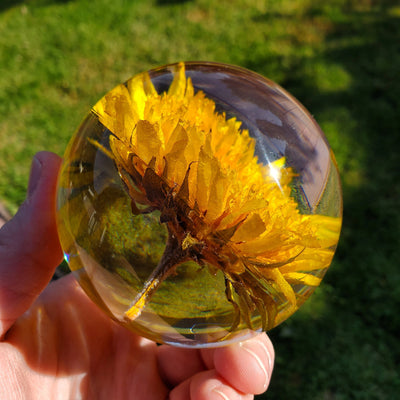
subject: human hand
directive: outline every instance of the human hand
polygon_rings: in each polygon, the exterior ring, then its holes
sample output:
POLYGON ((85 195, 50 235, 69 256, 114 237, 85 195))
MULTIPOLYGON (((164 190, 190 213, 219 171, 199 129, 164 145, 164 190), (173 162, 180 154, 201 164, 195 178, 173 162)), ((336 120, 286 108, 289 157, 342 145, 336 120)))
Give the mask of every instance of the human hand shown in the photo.
POLYGON ((252 399, 254 394, 262 393, 267 389, 273 368, 274 352, 271 342, 265 334, 260 334, 249 340, 228 346, 214 349, 182 349, 164 345, 158 346, 154 343, 132 333, 111 320, 90 301, 71 274, 48 285, 56 267, 63 258, 56 229, 54 203, 57 175, 61 160, 55 154, 43 152, 35 156, 32 166, 27 198, 15 217, 0 229, 0 360, 0 396, 1 400, 16 399, 76 399, 203 400, 252 399))

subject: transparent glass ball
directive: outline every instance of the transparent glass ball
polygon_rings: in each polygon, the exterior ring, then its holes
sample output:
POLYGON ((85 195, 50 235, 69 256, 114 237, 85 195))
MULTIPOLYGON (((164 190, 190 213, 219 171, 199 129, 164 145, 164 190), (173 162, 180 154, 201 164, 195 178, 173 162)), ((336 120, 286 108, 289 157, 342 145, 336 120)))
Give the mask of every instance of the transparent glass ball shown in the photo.
POLYGON ((64 253, 71 270, 89 297, 113 319, 127 328, 156 342, 188 347, 216 346, 247 338, 256 331, 269 330, 286 319, 300 307, 320 283, 331 262, 340 235, 342 203, 339 175, 333 154, 321 129, 301 104, 278 85, 255 73, 238 67, 214 63, 187 62, 168 65, 139 74, 110 91, 94 106, 71 139, 65 154, 58 185, 57 211, 59 234, 64 253))

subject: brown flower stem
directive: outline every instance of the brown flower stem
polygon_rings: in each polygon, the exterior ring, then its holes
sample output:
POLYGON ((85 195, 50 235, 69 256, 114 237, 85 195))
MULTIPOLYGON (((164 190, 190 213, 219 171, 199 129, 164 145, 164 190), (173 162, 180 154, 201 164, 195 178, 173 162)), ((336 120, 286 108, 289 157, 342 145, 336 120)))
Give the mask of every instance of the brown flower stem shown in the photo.
POLYGON ((190 259, 187 250, 183 250, 177 239, 173 234, 169 233, 167 243, 163 255, 157 266, 153 271, 149 278, 146 281, 142 290, 131 304, 129 309, 125 313, 126 318, 130 320, 134 320, 139 317, 142 311, 152 296, 156 291, 164 280, 173 273, 174 273, 178 265, 190 259))

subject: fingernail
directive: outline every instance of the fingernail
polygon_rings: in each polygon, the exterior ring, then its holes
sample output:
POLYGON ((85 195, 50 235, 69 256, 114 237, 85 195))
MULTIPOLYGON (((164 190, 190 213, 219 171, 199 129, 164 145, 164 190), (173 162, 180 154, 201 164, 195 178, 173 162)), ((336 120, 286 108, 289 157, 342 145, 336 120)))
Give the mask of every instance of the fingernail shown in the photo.
POLYGON ((260 370, 264 376, 264 382, 263 384, 264 388, 267 388, 269 383, 270 378, 271 364, 271 358, 269 352, 265 346, 260 342, 261 346, 266 352, 267 353, 268 367, 266 367, 261 359, 251 347, 245 342, 241 342, 241 346, 256 362, 260 370))
POLYGON ((226 395, 221 391, 218 388, 214 388, 212 392, 217 395, 220 400, 229 400, 228 396, 226 395))
POLYGON ((34 156, 31 166, 29 181, 28 188, 28 197, 32 196, 36 188, 40 178, 42 170, 42 163, 35 157, 34 156))
POLYGON ((207 398, 210 400, 237 400, 242 399, 242 396, 236 392, 233 388, 220 386, 217 386, 212 390, 210 394, 207 398))

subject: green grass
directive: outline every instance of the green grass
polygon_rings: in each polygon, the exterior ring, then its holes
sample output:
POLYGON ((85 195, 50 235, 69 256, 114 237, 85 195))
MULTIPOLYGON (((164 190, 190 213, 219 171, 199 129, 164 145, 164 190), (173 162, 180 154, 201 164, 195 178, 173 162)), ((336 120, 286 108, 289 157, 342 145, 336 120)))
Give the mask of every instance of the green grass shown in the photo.
POLYGON ((343 182, 345 208, 343 234, 334 263, 324 282, 307 305, 292 318, 270 333, 276 348, 277 360, 270 391, 257 399, 324 400, 393 400, 400 394, 400 343, 397 338, 400 331, 400 270, 399 266, 400 232, 400 186, 399 182, 400 148, 400 6, 393 0, 224 0, 174 1, 40 0, 22 1, 2 0, 0 7, 0 196, 13 213, 24 199, 31 156, 41 149, 51 150, 61 155, 70 137, 93 103, 111 88, 136 73, 163 64, 180 60, 206 60, 233 63, 252 69, 274 80, 291 92, 312 112, 327 135, 338 160, 343 182))

